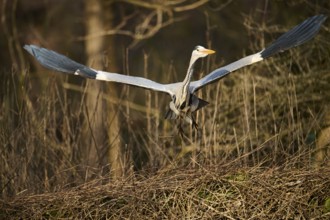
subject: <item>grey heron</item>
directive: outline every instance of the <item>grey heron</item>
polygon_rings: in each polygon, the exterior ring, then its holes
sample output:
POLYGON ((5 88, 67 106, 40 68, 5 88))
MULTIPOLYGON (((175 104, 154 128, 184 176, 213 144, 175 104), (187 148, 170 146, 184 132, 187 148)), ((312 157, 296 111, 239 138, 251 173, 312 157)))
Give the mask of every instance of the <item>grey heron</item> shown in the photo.
POLYGON ((198 59, 206 56, 215 52, 215 51, 200 46, 196 46, 192 53, 185 79, 181 82, 167 84, 163 84, 141 77, 125 75, 97 70, 76 62, 63 55, 53 51, 33 45, 25 45, 24 48, 43 66, 48 69, 80 76, 93 79, 121 83, 139 87, 169 94, 172 99, 169 104, 169 109, 164 118, 171 119, 180 119, 178 126, 181 130, 181 120, 184 120, 197 129, 197 124, 192 114, 208 104, 208 102, 195 96, 195 92, 209 84, 217 81, 234 71, 241 68, 263 60, 279 52, 284 51, 302 44, 311 39, 317 34, 322 24, 328 18, 323 15, 317 15, 307 19, 281 36, 276 40, 267 48, 222 67, 214 70, 207 75, 196 81, 191 81, 194 65, 198 59))

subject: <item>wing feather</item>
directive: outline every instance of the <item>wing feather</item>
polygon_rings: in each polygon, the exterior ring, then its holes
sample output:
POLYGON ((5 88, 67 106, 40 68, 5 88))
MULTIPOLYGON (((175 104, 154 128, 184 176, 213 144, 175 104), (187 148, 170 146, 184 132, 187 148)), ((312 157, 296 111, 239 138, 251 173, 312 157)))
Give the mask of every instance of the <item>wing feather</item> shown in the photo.
POLYGON ((209 74, 199 80, 191 82, 190 87, 190 91, 194 92, 201 88, 222 78, 226 76, 230 73, 236 70, 241 68, 263 60, 279 52, 284 51, 302 44, 311 39, 317 34, 322 24, 326 19, 327 17, 323 15, 317 15, 307 19, 303 22, 290 30, 281 36, 267 48, 259 52, 241 59, 223 67, 217 69, 213 71, 209 74))
POLYGON ((61 72, 77 75, 88 78, 99 80, 108 81, 126 84, 156 91, 163 92, 173 95, 173 89, 171 84, 163 84, 144 78, 140 77, 130 76, 120 74, 108 72, 95 70, 84 65, 76 62, 65 56, 58 53, 54 51, 43 48, 33 45, 25 45, 24 47, 31 55, 35 57, 38 62, 43 66, 48 69, 61 72))

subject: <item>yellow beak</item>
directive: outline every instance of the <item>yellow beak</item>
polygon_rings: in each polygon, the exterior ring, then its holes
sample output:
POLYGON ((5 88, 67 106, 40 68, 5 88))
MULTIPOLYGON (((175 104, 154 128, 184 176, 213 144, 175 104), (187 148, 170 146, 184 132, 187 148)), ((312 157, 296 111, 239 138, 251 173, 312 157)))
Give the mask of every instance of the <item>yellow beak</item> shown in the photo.
POLYGON ((212 54, 216 52, 216 51, 208 49, 206 49, 202 51, 203 53, 208 54, 212 54))

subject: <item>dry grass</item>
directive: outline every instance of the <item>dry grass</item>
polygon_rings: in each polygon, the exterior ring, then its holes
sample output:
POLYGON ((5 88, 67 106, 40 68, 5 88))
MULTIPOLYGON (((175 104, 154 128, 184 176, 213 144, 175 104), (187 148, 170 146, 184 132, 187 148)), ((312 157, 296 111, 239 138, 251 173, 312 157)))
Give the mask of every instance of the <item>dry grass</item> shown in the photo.
POLYGON ((271 168, 256 167, 250 168, 240 168, 233 164, 208 167, 199 166, 194 169, 176 169, 160 170, 157 174, 146 178, 142 176, 130 176, 123 180, 102 184, 102 179, 96 180, 78 187, 63 189, 57 192, 26 196, 18 196, 9 202, 0 202, 0 217, 4 219, 12 218, 49 219, 69 218, 80 219, 171 219, 179 217, 189 219, 328 219, 330 214, 330 169, 324 169, 320 170, 271 168))

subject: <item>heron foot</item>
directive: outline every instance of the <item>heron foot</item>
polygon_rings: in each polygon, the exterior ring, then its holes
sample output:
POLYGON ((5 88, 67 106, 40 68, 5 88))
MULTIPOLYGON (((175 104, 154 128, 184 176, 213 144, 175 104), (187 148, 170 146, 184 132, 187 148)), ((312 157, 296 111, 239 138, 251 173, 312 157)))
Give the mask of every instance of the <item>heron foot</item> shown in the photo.
POLYGON ((178 123, 177 128, 178 132, 181 137, 182 138, 183 138, 185 134, 184 135, 184 131, 181 125, 181 123, 178 123))
POLYGON ((198 125, 195 120, 193 116, 191 118, 192 120, 192 124, 191 122, 192 129, 194 129, 198 130, 198 125))
POLYGON ((194 120, 191 126, 192 126, 192 129, 194 129, 198 130, 198 125, 194 120))

